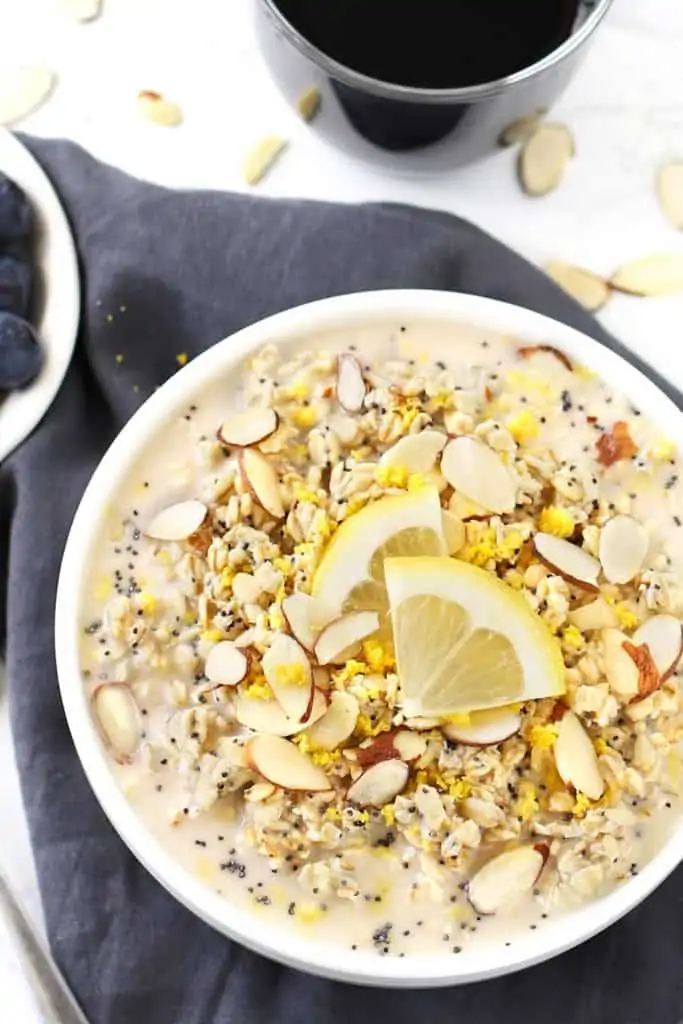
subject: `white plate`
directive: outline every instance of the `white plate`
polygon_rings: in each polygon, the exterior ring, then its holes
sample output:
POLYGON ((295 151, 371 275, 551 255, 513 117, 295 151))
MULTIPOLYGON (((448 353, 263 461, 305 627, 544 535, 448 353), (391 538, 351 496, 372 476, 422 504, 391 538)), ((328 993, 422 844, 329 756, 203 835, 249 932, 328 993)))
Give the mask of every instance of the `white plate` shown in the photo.
POLYGON ((0 463, 30 434, 40 421, 52 402, 67 371, 76 340, 80 316, 80 281, 75 247, 68 222, 59 200, 49 180, 36 161, 11 133, 0 128, 0 171, 12 179, 25 191, 33 206, 36 224, 35 258, 37 273, 38 306, 35 324, 44 351, 44 365, 39 377, 25 389, 11 393, 0 404, 0 463))

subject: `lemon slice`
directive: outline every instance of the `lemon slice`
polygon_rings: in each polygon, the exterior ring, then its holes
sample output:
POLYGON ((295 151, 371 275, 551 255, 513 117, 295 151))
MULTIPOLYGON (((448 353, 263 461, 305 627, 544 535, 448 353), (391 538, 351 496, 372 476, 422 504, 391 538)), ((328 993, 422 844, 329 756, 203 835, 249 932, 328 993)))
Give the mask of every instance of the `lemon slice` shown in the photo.
POLYGON ((384 497, 364 508, 343 522, 328 546, 314 576, 312 592, 333 615, 360 610, 376 610, 380 615, 380 619, 385 621, 388 610, 384 570, 385 559, 394 556, 406 557, 432 555, 442 555, 446 553, 439 496, 436 488, 424 488, 411 494, 384 497))
POLYGON ((410 559, 392 558, 386 562, 386 579, 405 716, 433 717, 497 707, 519 701, 564 693, 564 668, 559 644, 521 595, 484 570, 452 558, 419 557, 410 559))

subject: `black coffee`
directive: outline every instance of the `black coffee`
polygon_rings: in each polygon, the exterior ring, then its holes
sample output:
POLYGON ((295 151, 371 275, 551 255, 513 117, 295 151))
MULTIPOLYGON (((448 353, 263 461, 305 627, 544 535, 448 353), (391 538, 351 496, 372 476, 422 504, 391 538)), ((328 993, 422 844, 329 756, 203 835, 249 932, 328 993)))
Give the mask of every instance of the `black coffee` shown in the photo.
POLYGON ((550 53, 569 36, 575 21, 580 0, 274 0, 286 19, 310 42, 331 58, 352 69, 385 82, 423 88, 453 88, 493 81, 525 68, 550 53))

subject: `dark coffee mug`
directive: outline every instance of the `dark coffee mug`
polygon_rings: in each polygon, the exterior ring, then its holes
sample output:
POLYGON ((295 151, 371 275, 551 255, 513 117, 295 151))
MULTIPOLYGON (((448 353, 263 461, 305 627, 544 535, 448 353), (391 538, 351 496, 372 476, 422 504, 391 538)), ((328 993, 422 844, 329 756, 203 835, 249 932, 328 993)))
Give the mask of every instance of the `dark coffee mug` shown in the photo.
POLYGON ((433 172, 468 163, 487 155, 514 136, 514 126, 524 118, 541 118, 564 91, 613 0, 578 0, 575 24, 566 39, 543 58, 499 80, 452 89, 403 86, 372 78, 341 64, 312 44, 282 13, 276 0, 255 0, 256 34, 269 71, 289 102, 295 107, 301 96, 313 85, 322 93, 322 108, 315 127, 323 137, 348 153, 398 172, 433 172))

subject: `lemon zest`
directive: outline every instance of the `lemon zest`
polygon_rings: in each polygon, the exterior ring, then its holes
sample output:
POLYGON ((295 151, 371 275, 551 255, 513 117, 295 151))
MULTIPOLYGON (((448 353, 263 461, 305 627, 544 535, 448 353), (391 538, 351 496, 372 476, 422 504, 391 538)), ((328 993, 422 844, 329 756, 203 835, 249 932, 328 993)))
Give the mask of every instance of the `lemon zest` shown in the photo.
POLYGON ((541 532, 552 534, 561 538, 567 538, 573 533, 576 525, 573 517, 568 510, 555 506, 549 506, 542 509, 539 519, 539 528, 541 532))

